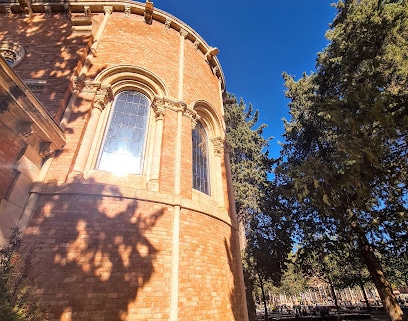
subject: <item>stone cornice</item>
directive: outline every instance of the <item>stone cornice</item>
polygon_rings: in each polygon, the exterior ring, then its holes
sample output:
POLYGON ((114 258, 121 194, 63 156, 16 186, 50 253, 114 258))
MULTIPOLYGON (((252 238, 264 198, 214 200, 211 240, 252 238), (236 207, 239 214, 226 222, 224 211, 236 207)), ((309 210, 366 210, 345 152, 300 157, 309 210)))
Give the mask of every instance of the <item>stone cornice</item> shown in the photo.
POLYGON ((65 144, 65 137, 63 131, 28 88, 16 75, 3 59, 0 59, 0 103, 1 107, 0 114, 3 118, 8 118, 8 115, 12 115, 12 123, 7 123, 11 129, 22 138, 35 137, 42 146, 41 154, 45 156, 52 151, 62 149, 65 144))
POLYGON ((152 107, 155 113, 156 113, 156 117, 163 117, 166 109, 168 109, 177 112, 182 112, 184 117, 185 116, 192 120, 192 127, 194 128, 197 122, 200 118, 196 111, 190 108, 185 102, 173 100, 169 98, 163 97, 155 97, 152 103, 152 107))
POLYGON ((225 91, 225 78, 221 67, 216 55, 219 52, 210 46, 189 26, 180 20, 166 12, 156 8, 151 9, 149 2, 149 8, 146 9, 146 3, 123 0, 111 0, 107 1, 101 0, 95 0, 68 2, 61 0, 44 1, 42 0, 24 1, 14 0, 0 0, 0 15, 6 15, 21 14, 25 15, 34 14, 51 14, 60 13, 72 19, 78 19, 74 17, 80 17, 87 18, 86 15, 103 14, 108 7, 111 7, 112 12, 122 12, 124 17, 134 14, 146 17, 147 10, 148 23, 156 21, 162 23, 166 29, 173 29, 180 33, 185 32, 185 38, 192 42, 197 50, 201 51, 214 74, 220 81, 222 90, 225 91))

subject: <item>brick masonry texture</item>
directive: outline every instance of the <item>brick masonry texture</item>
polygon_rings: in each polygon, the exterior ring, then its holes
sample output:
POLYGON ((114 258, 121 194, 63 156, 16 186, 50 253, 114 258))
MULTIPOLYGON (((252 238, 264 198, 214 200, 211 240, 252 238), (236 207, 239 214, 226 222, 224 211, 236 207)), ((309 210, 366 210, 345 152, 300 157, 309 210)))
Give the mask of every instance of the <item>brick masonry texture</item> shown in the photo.
MULTIPOLYGON (((192 190, 192 119, 185 114, 178 124, 178 112, 168 108, 164 114, 158 190, 150 191, 143 177, 117 177, 110 182, 98 181, 95 168, 85 168, 84 179, 72 182, 69 176, 76 164, 91 116, 94 94, 83 90, 76 101, 65 131, 66 144, 63 149, 55 153, 24 237, 25 243, 34 249, 35 259, 32 275, 37 284, 39 300, 47 310, 49 321, 96 321, 171 320, 171 294, 178 293, 177 321, 243 321, 248 319, 245 315, 240 254, 234 213, 230 209, 225 158, 221 155, 220 179, 223 197, 205 195, 192 190), (175 169, 180 166, 180 194, 175 195, 175 169), (174 235, 176 215, 180 217, 179 234, 174 235), (172 280, 178 267, 178 287, 172 288, 172 280), (180 165, 176 158, 177 146, 181 146, 180 165), (173 267, 175 245, 180 252, 173 267), (176 142, 180 124, 181 142, 176 142), (216 203, 223 198, 226 204, 216 203)), ((119 65, 133 65, 147 70, 161 80, 168 90, 168 99, 175 101, 182 100, 192 110, 196 101, 206 101, 221 118, 223 107, 219 80, 214 74, 203 53, 195 48, 190 39, 183 39, 178 31, 154 20, 151 25, 145 23, 142 15, 131 14, 128 18, 123 12, 113 12, 109 18, 86 77, 89 82, 107 68, 119 65), (183 89, 179 88, 180 41, 184 41, 183 89)), ((62 15, 55 14, 50 17, 36 15, 32 18, 0 16, 0 40, 20 43, 26 50, 26 58, 14 70, 20 78, 47 80, 45 88, 36 94, 41 103, 58 122, 62 118, 72 90, 70 80, 80 69, 92 43, 90 35, 73 33, 70 21, 62 15)), ((16 162, 22 147, 9 136, 0 138, 0 162, 16 162), (4 146, 13 152, 6 155, 4 146)), ((0 179, 12 185, 12 171, 0 170, 0 179)), ((92 20, 95 26, 101 25, 103 14, 92 13, 92 20)), ((7 188, 0 187, 0 196, 4 197, 7 188)), ((151 114, 150 122, 156 121, 151 114)))
POLYGON ((5 165, 0 167, 0 199, 6 198, 9 193, 17 174, 17 173, 14 169, 14 165, 21 155, 25 148, 24 143, 20 140, 0 121, 0 163, 5 165))
POLYGON ((30 19, 16 16, 11 18, 4 17, 0 17, 0 42, 8 41, 18 43, 24 47, 26 54, 22 62, 16 66, 15 71, 22 80, 27 80, 32 79, 46 81, 47 85, 40 92, 36 92, 36 96, 47 110, 56 120, 60 120, 66 105, 66 100, 67 92, 71 92, 70 85, 70 78, 78 62, 85 53, 90 37, 82 35, 73 35, 69 20, 61 15, 55 15, 49 18, 45 18, 44 15, 37 15, 30 19))

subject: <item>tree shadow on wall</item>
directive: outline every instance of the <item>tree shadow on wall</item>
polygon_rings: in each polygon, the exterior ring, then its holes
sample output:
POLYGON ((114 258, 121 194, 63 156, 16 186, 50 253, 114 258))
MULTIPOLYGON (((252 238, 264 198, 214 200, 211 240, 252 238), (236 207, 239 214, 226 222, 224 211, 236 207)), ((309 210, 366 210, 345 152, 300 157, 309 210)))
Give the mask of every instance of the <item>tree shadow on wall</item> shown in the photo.
POLYGON ((140 209, 137 200, 123 197, 117 187, 103 185, 65 184, 60 194, 50 194, 40 196, 36 209, 25 232, 24 242, 33 247, 36 256, 32 276, 50 320, 110 320, 126 320, 129 313, 129 304, 137 298, 139 290, 148 283, 155 271, 154 264, 159 252, 149 240, 147 236, 164 213, 164 209, 150 211, 140 209), (111 196, 103 196, 87 193, 80 193, 81 188, 90 187, 99 189, 97 193, 111 196))
POLYGON ((245 320, 244 312, 246 309, 244 306, 246 303, 243 296, 245 294, 243 290, 242 277, 242 270, 239 266, 242 264, 241 257, 239 253, 239 241, 236 235, 237 231, 235 231, 231 227, 231 234, 229 242, 224 238, 224 244, 230 270, 234 278, 233 281, 234 286, 230 293, 230 302, 232 311, 234 315, 234 320, 245 320))
MULTIPOLYGON (((81 64, 86 56, 91 44, 91 34, 73 33, 71 20, 62 13, 54 13, 48 17, 44 14, 35 14, 29 18, 25 17, 18 13, 14 13, 9 17, 2 13, 0 17, 0 42, 8 42, 20 44, 24 49, 25 55, 19 64, 13 67, 15 72, 29 87, 42 104, 56 121, 61 120, 71 93, 71 79, 77 66, 81 64)), ((12 1, 2 0, 6 3, 12 1)))

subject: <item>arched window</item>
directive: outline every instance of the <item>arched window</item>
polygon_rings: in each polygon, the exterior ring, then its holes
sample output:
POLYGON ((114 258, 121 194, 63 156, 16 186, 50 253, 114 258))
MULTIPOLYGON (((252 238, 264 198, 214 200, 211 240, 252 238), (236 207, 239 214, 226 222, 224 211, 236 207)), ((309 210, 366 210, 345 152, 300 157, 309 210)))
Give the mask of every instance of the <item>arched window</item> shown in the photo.
POLYGON ((195 127, 192 132, 192 157, 193 171, 192 175, 193 181, 193 188, 202 192, 206 194, 210 194, 209 188, 208 155, 208 141, 207 134, 204 128, 201 123, 197 123, 195 127))
POLYGON ((148 98, 142 93, 134 91, 123 91, 116 96, 105 133, 97 167, 99 169, 117 173, 127 173, 140 174, 142 167, 145 141, 150 102, 148 98))

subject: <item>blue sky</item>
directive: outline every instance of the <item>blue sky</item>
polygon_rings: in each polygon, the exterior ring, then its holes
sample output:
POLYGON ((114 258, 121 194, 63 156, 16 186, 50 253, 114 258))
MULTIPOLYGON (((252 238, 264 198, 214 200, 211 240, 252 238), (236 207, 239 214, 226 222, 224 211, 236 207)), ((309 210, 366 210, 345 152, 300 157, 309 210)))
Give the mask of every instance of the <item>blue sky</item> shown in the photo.
POLYGON ((278 157, 280 148, 277 141, 282 141, 282 135, 284 131, 282 118, 289 118, 288 113, 287 100, 284 95, 284 89, 282 75, 284 71, 297 78, 301 77, 303 72, 309 73, 315 70, 315 64, 317 53, 326 47, 327 41, 324 36, 335 16, 336 10, 330 5, 334 0, 225 0, 153 0, 154 6, 175 16, 193 28, 210 46, 217 47, 220 51, 218 57, 225 76, 227 91, 243 98, 246 104, 252 103, 255 109, 260 109, 260 122, 269 125, 264 132, 265 137, 274 137, 270 144, 270 152, 272 157, 278 157))

